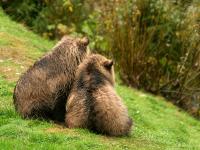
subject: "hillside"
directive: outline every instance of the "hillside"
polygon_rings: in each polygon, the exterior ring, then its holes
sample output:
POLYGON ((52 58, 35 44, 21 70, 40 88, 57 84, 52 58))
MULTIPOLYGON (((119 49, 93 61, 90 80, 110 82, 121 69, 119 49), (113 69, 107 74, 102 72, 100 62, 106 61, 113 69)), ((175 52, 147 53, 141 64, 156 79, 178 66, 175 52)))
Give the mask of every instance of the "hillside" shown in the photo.
POLYGON ((15 112, 12 101, 12 95, 13 89, 19 77, 32 63, 46 52, 52 48, 55 43, 48 41, 29 31, 25 27, 10 20, 0 9, 0 149, 83 149, 154 149, 200 149, 200 122, 190 116, 162 98, 143 93, 122 85, 117 84, 116 88, 118 93, 124 100, 129 109, 129 113, 134 121, 134 127, 130 137, 109 137, 95 134, 83 129, 68 129, 56 124, 50 122, 35 120, 24 120, 15 112))

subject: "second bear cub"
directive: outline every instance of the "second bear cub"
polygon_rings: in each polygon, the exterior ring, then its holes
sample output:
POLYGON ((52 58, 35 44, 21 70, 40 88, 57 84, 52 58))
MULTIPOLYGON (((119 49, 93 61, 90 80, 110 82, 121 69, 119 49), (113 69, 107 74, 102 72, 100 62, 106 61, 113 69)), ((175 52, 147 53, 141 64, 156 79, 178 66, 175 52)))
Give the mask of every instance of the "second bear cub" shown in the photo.
POLYGON ((132 124, 132 120, 129 118, 127 109, 123 103, 121 99, 117 94, 114 89, 114 76, 113 61, 109 60, 102 56, 97 54, 93 54, 84 60, 79 66, 75 77, 75 81, 70 95, 67 102, 66 107, 66 111, 65 122, 68 128, 88 128, 99 133, 115 136, 127 135, 130 132, 132 124))

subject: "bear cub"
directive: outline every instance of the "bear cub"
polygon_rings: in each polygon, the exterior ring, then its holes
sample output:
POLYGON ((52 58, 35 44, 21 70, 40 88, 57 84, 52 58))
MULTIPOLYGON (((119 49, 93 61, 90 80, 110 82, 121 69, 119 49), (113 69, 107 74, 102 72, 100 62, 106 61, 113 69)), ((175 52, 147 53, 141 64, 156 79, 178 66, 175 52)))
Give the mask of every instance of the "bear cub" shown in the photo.
POLYGON ((51 119, 59 121, 64 121, 65 113, 65 108, 66 100, 68 96, 71 89, 72 84, 74 80, 76 70, 78 66, 87 55, 87 45, 89 44, 89 40, 86 37, 81 39, 77 38, 73 38, 68 36, 64 36, 58 44, 54 47, 52 51, 44 56, 39 60, 34 63, 34 65, 29 68, 20 78, 15 86, 13 98, 16 111, 24 118, 36 118, 51 119))
POLYGON ((105 57, 98 54, 92 54, 85 59, 78 67, 76 74, 74 83, 70 94, 68 98, 66 106, 66 110, 65 123, 68 128, 87 128, 98 133, 104 134, 112 136, 118 136, 127 135, 131 132, 132 121, 128 115, 127 109, 123 103, 121 98, 119 97, 114 89, 114 76, 113 61, 106 59, 105 57))

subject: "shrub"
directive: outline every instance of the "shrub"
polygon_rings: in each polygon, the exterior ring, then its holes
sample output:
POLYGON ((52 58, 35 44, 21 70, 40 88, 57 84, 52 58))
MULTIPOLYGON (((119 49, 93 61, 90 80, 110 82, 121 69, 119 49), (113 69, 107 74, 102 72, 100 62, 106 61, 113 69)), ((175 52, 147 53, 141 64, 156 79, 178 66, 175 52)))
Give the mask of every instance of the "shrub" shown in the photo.
POLYGON ((102 12, 101 19, 103 24, 102 27, 105 30, 103 34, 109 39, 111 52, 119 66, 120 74, 123 80, 128 84, 140 89, 144 89, 147 91, 157 94, 161 94, 169 99, 173 99, 173 102, 186 109, 193 114, 200 115, 200 103, 199 90, 200 84, 199 79, 200 75, 199 68, 199 48, 200 44, 199 39, 200 39, 199 34, 200 30, 198 21, 199 15, 199 6, 195 2, 188 5, 183 1, 179 1, 175 3, 169 1, 157 0, 141 0, 129 1, 119 0, 112 4, 102 5, 102 12))
POLYGON ((84 0, 43 0, 39 1, 27 0, 20 0, 22 1, 16 0, 11 1, 7 0, 9 1, 5 1, 2 5, 5 11, 14 19, 20 22, 22 22, 31 27, 34 31, 39 33, 46 37, 53 38, 58 37, 56 38, 60 37, 65 34, 69 34, 73 32, 80 32, 80 24, 86 19, 88 14, 87 11, 83 11, 83 8, 84 0))

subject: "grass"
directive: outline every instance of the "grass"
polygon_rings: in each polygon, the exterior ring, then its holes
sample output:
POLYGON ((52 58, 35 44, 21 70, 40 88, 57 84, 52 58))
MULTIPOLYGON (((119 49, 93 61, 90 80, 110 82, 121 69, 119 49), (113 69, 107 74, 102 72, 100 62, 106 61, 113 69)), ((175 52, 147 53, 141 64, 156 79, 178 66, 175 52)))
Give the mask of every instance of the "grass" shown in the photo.
POLYGON ((134 127, 130 136, 126 137, 109 137, 101 135, 97 135, 85 129, 68 129, 60 125, 50 122, 35 120, 24 120, 15 112, 12 100, 13 89, 19 76, 37 59, 50 49, 52 48, 55 43, 44 39, 27 30, 24 26, 11 21, 0 9, 0 149, 73 149, 143 149, 200 149, 200 122, 170 103, 165 101, 163 98, 144 93, 119 84, 116 87, 117 91, 128 107, 130 116, 134 119, 134 127))

